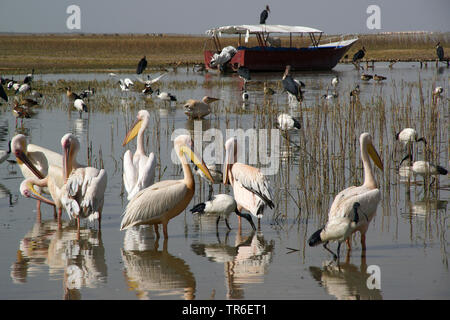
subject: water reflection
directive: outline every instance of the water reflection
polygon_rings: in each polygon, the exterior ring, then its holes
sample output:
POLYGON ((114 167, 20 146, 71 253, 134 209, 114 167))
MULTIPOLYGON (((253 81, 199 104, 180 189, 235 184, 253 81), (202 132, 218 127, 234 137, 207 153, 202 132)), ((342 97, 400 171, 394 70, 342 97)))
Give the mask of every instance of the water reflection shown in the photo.
POLYGON ((206 257, 211 261, 224 264, 224 271, 227 288, 227 299, 244 299, 245 297, 243 284, 247 284, 264 283, 264 278, 268 271, 268 267, 272 260, 274 248, 274 240, 266 241, 262 233, 253 231, 247 236, 242 236, 240 230, 237 232, 234 245, 229 245, 228 242, 230 231, 226 232, 225 241, 222 242, 217 232, 217 243, 194 243, 190 246, 195 254, 206 257))
POLYGON ((35 223, 32 228, 20 242, 16 260, 11 268, 11 277, 14 283, 26 283, 28 277, 39 276, 47 266, 49 275, 59 280, 59 276, 63 271, 64 275, 63 285, 64 289, 64 299, 81 298, 79 290, 83 287, 95 288, 105 283, 107 278, 107 266, 105 260, 105 252, 100 232, 89 229, 81 228, 79 234, 76 228, 63 221, 60 229, 56 220, 48 220, 35 223))
POLYGON ((367 271, 366 257, 361 257, 361 264, 359 267, 349 262, 349 254, 346 260, 338 265, 334 264, 327 264, 321 268, 313 266, 310 267, 309 270, 312 276, 327 292, 329 294, 335 297, 339 300, 380 300, 383 298, 380 289, 369 289, 367 286, 367 280, 370 275, 367 271))
POLYGON ((134 291, 139 299, 150 299, 151 295, 164 297, 173 296, 180 297, 186 300, 191 300, 195 298, 196 282, 194 276, 189 267, 183 259, 174 256, 168 252, 167 244, 167 240, 164 241, 163 250, 158 250, 158 241, 155 237, 152 226, 140 226, 127 229, 124 239, 124 246, 121 251, 125 269, 124 274, 127 285, 130 290, 134 291))

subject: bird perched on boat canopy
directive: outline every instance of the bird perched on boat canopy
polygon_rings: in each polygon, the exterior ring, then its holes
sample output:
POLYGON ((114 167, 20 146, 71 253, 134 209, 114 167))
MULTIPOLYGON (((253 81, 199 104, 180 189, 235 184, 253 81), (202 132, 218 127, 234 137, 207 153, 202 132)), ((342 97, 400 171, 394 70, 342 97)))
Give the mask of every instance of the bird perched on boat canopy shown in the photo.
POLYGON ((363 45, 362 49, 358 50, 354 55, 352 60, 354 61, 352 62, 356 62, 362 59, 365 55, 366 50, 364 46, 363 45))
POLYGON ((142 74, 142 73, 145 69, 147 67, 147 63, 146 56, 145 56, 139 61, 136 72, 138 74, 142 74))
POLYGON ((268 14, 270 11, 269 5, 266 5, 265 9, 261 12, 260 17, 260 24, 265 24, 268 17, 268 14))
POLYGON ((189 211, 194 214, 196 213, 200 215, 206 214, 209 215, 217 215, 216 226, 216 230, 218 227, 218 223, 222 217, 225 221, 226 225, 229 230, 232 230, 228 222, 228 218, 231 212, 235 212, 238 216, 243 217, 248 220, 253 229, 253 230, 257 230, 253 222, 251 215, 247 213, 241 214, 237 209, 237 204, 235 200, 232 196, 224 194, 215 195, 213 199, 203 203, 197 204, 189 211))
POLYGON ((188 117, 190 119, 201 119, 209 114, 211 113, 210 104, 211 103, 213 102, 221 99, 212 97, 207 96, 204 96, 201 101, 199 100, 190 99, 186 101, 185 105, 183 106, 184 110, 184 112, 188 117))
POLYGON ((439 60, 439 61, 443 61, 444 59, 444 50, 442 46, 441 47, 440 42, 438 42, 436 46, 436 53, 439 60))
POLYGON ((350 187, 338 193, 334 199, 328 214, 328 220, 325 226, 313 233, 309 239, 309 246, 316 246, 323 243, 324 248, 332 253, 335 258, 339 259, 340 242, 347 240, 348 249, 352 248, 349 240, 351 234, 357 231, 361 232, 361 240, 362 250, 366 251, 365 236, 370 222, 376 214, 377 207, 381 197, 381 193, 374 176, 370 159, 371 158, 376 166, 383 170, 383 164, 372 142, 372 136, 368 133, 361 133, 360 140, 361 158, 363 163, 364 175, 364 181, 363 185, 350 187), (328 241, 338 241, 338 254, 337 256, 327 247, 328 241), (355 208, 356 202, 360 204, 355 208), (359 220, 354 217, 359 215, 359 220))
POLYGON ((284 113, 283 113, 278 116, 277 121, 278 128, 281 130, 301 129, 301 125, 300 122, 298 118, 295 118, 288 114, 284 113))
POLYGON ((213 180, 207 168, 202 159, 198 157, 194 151, 193 140, 187 135, 181 135, 174 139, 174 149, 182 165, 184 178, 180 180, 168 180, 160 181, 140 191, 131 199, 126 208, 121 223, 120 230, 124 230, 133 226, 138 225, 146 224, 155 226, 155 233, 159 236, 157 225, 162 223, 163 227, 164 238, 168 239, 167 226, 168 222, 180 214, 187 206, 193 197, 195 190, 195 182, 187 160, 186 155, 199 168, 204 172, 208 179, 213 180))
POLYGON ((303 98, 303 94, 301 88, 305 86, 303 82, 294 79, 290 73, 291 67, 290 65, 287 65, 282 79, 282 83, 284 88, 289 94, 293 96, 300 102, 303 98))

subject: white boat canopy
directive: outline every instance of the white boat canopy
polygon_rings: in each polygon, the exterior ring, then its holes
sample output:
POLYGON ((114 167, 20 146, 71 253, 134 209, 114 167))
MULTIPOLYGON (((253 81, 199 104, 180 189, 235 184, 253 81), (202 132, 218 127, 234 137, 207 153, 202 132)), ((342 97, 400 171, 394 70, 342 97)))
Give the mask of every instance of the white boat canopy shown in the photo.
POLYGON ((240 34, 271 33, 323 33, 323 31, 316 29, 308 27, 300 26, 272 25, 259 24, 261 25, 244 25, 226 26, 210 29, 206 31, 206 34, 213 36, 217 35, 226 34, 240 34))

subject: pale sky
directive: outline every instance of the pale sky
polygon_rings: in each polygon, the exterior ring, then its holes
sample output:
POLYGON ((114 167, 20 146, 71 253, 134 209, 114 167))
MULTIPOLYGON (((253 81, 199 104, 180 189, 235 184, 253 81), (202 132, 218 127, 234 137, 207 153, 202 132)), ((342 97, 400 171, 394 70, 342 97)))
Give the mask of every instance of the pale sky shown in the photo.
POLYGON ((207 29, 224 25, 243 24, 258 24, 260 13, 268 3, 271 9, 267 23, 272 24, 299 25, 317 28, 329 34, 368 33, 394 31, 435 31, 446 32, 450 31, 450 0, 314 0, 310 1, 300 0, 278 0, 272 2, 268 0, 150 0, 146 1, 130 0, 75 0, 71 1, 61 0, 0 0, 0 32, 35 32, 52 33, 69 32, 100 33, 164 33, 203 34, 207 29), (66 21, 69 16, 66 12, 67 6, 74 4, 81 8, 81 30, 69 30, 66 26, 66 21), (379 5, 381 12, 381 30, 369 30, 365 24, 369 14, 365 13, 369 5, 379 5))

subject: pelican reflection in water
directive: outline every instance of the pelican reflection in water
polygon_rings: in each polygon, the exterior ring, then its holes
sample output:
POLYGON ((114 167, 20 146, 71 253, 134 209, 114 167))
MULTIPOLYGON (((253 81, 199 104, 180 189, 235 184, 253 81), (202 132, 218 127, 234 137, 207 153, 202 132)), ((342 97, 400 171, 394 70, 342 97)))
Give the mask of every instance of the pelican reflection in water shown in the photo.
POLYGON ((195 299, 196 285, 196 281, 194 276, 189 267, 183 259, 175 256, 168 252, 167 243, 167 239, 164 242, 162 251, 158 249, 158 240, 151 226, 145 225, 135 226, 126 229, 124 240, 124 245, 121 251, 124 264, 124 272, 125 280, 129 290, 134 291, 136 295, 139 299, 148 299, 154 296, 160 296, 164 297, 173 296, 187 300, 195 299))

